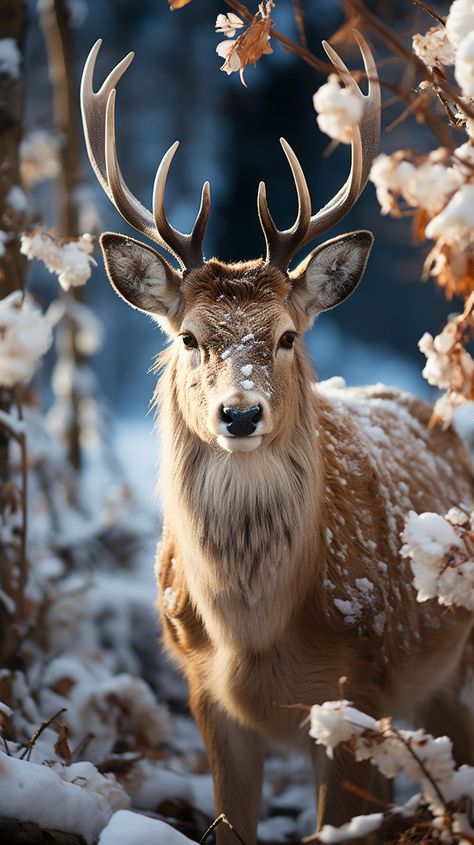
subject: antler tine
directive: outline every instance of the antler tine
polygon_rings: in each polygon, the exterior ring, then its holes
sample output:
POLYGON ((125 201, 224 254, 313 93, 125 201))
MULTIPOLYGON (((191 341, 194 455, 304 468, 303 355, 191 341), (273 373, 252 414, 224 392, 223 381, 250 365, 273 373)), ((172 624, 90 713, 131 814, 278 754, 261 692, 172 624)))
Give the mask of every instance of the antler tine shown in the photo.
MULTIPOLYGON (((111 200, 128 222, 152 240, 161 243, 151 213, 134 197, 125 184, 116 160, 115 143, 114 114, 115 86, 130 64, 134 56, 133 52, 129 53, 110 73, 97 93, 93 92, 93 77, 97 56, 102 42, 100 38, 94 45, 86 61, 81 82, 81 105, 86 143, 89 158, 100 184, 111 200), (121 186, 124 196, 119 208, 116 198, 119 192, 111 186, 107 171, 107 153, 110 167, 121 186), (107 121, 107 114, 111 100, 112 102, 110 117, 107 121), (113 137, 108 137, 111 129, 113 137), (116 162, 114 167, 112 161, 116 162)), ((167 248, 165 243, 161 242, 162 247, 167 248)))
MULTIPOLYGON (((115 105, 116 93, 115 86, 133 59, 134 53, 130 53, 110 72, 97 94, 93 89, 93 79, 96 60, 102 42, 100 38, 94 45, 86 61, 81 82, 81 105, 84 130, 88 155, 99 182, 119 212, 127 222, 176 258, 181 267, 186 268, 202 263, 202 244, 210 208, 210 194, 208 182, 203 188, 200 208, 192 231, 189 236, 183 235, 169 225, 162 208, 162 214, 158 215, 159 227, 155 221, 155 216, 150 213, 131 192, 124 180, 117 159, 115 133, 115 105), (169 243, 166 235, 170 235, 169 243)), ((177 143, 171 149, 176 149, 177 143)))
MULTIPOLYGON (((267 261, 286 270, 289 262, 296 251, 331 228, 349 212, 362 192, 368 180, 372 163, 378 151, 380 135, 380 89, 375 62, 368 44, 359 32, 354 33, 362 54, 366 74, 369 81, 367 95, 363 95, 360 89, 344 63, 330 45, 323 41, 323 46, 329 58, 345 84, 362 102, 363 110, 360 124, 352 128, 351 149, 351 168, 347 180, 335 196, 319 211, 314 215, 309 217, 307 228, 299 240, 291 241, 291 249, 284 249, 276 244, 271 248, 266 226, 271 219, 269 212, 262 224, 267 242, 267 261)), ((285 233, 280 233, 286 243, 285 233)), ((268 232, 272 232, 270 225, 268 232)))
POLYGON ((210 212, 210 187, 209 182, 205 182, 202 188, 200 206, 191 232, 187 234, 180 232, 171 225, 167 218, 164 205, 164 200, 167 176, 174 156, 179 145, 177 140, 165 154, 157 170, 153 190, 153 214, 157 230, 161 232, 173 251, 182 257, 187 268, 200 266, 204 262, 202 247, 203 240, 210 212))
POLYGON ((264 182, 260 183, 257 198, 259 217, 266 241, 267 251, 267 260, 276 266, 286 265, 306 232, 310 221, 311 213, 311 201, 308 187, 303 171, 296 155, 289 144, 284 138, 280 138, 280 142, 291 169, 298 198, 298 209, 295 222, 292 227, 284 231, 278 230, 269 211, 266 192, 266 186, 264 182))

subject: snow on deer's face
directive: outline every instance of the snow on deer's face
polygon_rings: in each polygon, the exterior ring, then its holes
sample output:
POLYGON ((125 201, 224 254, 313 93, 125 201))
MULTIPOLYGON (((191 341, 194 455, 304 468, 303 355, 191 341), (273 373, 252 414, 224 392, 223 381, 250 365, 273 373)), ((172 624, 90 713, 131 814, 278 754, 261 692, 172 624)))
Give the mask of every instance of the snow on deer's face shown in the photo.
POLYGON ((206 266, 189 274, 182 283, 181 292, 186 304, 175 341, 177 400, 186 423, 203 441, 216 443, 227 452, 251 451, 280 437, 291 422, 297 406, 295 392, 294 348, 298 335, 295 311, 288 305, 286 298, 291 289, 288 278, 279 271, 256 262, 234 265, 222 265, 217 262, 209 262, 206 266))

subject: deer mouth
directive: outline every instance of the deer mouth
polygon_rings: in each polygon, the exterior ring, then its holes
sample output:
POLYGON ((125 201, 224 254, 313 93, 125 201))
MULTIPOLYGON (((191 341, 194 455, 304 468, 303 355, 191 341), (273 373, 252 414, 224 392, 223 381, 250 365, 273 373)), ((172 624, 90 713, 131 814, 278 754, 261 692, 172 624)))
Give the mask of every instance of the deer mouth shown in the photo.
POLYGON ((248 452, 256 450, 260 445, 262 441, 262 435, 257 432, 245 437, 241 437, 230 435, 219 435, 217 438, 218 445, 227 452, 248 452))

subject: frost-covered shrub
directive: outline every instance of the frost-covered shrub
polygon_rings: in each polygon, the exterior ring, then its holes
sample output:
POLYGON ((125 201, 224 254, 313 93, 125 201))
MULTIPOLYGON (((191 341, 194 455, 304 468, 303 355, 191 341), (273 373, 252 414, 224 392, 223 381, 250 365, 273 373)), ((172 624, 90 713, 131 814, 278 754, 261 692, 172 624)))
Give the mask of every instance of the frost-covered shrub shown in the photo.
MULTIPOLYGON (((447 737, 434 737, 421 730, 396 730, 389 719, 377 720, 354 708, 349 700, 326 701, 311 708, 310 734, 318 744, 326 746, 328 756, 333 757, 334 748, 343 742, 357 761, 369 760, 387 779, 403 773, 406 778, 419 784, 421 793, 403 807, 395 807, 387 812, 398 811, 415 819, 412 830, 416 830, 418 812, 423 833, 443 831, 442 841, 448 843, 464 842, 460 834, 466 834, 466 842, 471 841, 474 832, 466 812, 466 802, 474 801, 474 767, 464 766, 456 769, 452 754, 452 741, 447 737), (427 823, 426 812, 430 816, 427 823)), ((378 813, 371 816, 359 817, 338 830, 329 825, 323 827, 319 837, 322 842, 336 842, 352 836, 359 836, 379 827, 387 814, 378 813)))

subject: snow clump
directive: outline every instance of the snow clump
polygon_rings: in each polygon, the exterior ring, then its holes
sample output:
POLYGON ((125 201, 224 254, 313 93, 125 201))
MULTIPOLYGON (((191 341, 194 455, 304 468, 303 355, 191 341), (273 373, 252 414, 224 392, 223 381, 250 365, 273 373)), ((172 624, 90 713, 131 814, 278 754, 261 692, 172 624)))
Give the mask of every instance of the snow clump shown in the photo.
POLYGON ((40 311, 30 298, 26 299, 22 304, 22 295, 20 291, 15 291, 0 301, 0 385, 10 388, 19 383, 28 382, 32 377, 39 360, 46 352, 52 343, 52 335, 50 326, 40 311))
POLYGON ((20 79, 21 57, 21 53, 15 38, 7 37, 0 39, 0 74, 8 76, 14 79, 20 79))
POLYGON ((457 508, 449 511, 444 518, 439 514, 426 512, 419 515, 411 511, 407 518, 403 535, 404 545, 401 553, 410 559, 418 601, 422 602, 435 597, 440 605, 453 605, 465 607, 469 610, 474 610, 474 519, 472 514, 463 522, 459 521, 463 513, 457 508))
POLYGON ((61 287, 67 291, 71 287, 85 285, 91 274, 91 268, 96 263, 92 257, 94 242, 93 237, 86 233, 76 240, 63 241, 43 230, 38 230, 30 234, 23 234, 21 240, 21 251, 30 260, 34 258, 41 260, 50 272, 56 274, 61 287))
POLYGON ((359 97, 346 87, 340 87, 337 75, 331 73, 327 82, 318 89, 313 98, 314 107, 318 115, 317 120, 319 128, 331 138, 344 143, 350 143, 352 136, 352 128, 360 123, 363 111, 363 106, 359 97))

